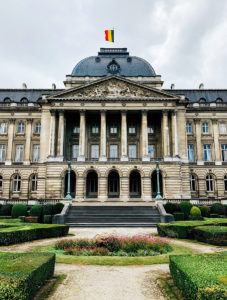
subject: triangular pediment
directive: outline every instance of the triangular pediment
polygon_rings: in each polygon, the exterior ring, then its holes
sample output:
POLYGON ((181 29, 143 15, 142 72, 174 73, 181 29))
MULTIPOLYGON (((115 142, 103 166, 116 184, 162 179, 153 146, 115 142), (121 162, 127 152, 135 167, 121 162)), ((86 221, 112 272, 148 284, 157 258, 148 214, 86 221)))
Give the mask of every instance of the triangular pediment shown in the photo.
POLYGON ((117 76, 111 76, 79 87, 75 87, 58 93, 47 98, 52 99, 57 99, 61 98, 65 99, 86 98, 110 99, 117 98, 147 98, 170 99, 168 100, 178 99, 178 96, 165 92, 161 90, 149 87, 143 85, 127 79, 121 78, 117 76))

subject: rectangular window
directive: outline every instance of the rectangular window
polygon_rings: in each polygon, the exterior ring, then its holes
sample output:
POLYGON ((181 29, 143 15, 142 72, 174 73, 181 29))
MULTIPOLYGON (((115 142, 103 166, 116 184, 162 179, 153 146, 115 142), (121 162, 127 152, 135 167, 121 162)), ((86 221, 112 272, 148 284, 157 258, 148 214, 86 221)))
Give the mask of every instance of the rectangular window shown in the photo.
POLYGON ((136 152, 136 145, 129 145, 128 148, 128 154, 129 158, 136 158, 137 157, 136 152))
POLYGON ((80 133, 80 129, 79 125, 75 125, 73 129, 73 133, 75 134, 79 134, 80 133))
POLYGON ((1 122, 0 125, 0 134, 3 134, 7 132, 7 123, 5 122, 1 122))
POLYGON ((148 145, 148 154, 150 157, 151 158, 155 158, 155 145, 148 145))
POLYGON ((78 144, 76 145, 72 145, 72 157, 73 159, 77 159, 79 155, 79 145, 78 144))
POLYGON ((204 161, 207 162, 211 162, 212 160, 212 156, 211 145, 203 145, 204 153, 204 161))
POLYGON ((220 122, 219 126, 220 130, 220 134, 226 134, 227 133, 226 124, 225 122, 220 122))
POLYGON ((222 160, 226 162, 227 160, 227 144, 222 144, 221 146, 222 156, 222 160))
POLYGON ((135 123, 129 123, 128 132, 130 134, 135 134, 136 132, 136 128, 135 123))
POLYGON ((205 133, 209 133, 209 126, 208 122, 203 122, 202 125, 202 132, 205 133))
POLYGON ((186 122, 186 130, 187 134, 191 134, 192 132, 192 126, 191 122, 186 122))
POLYGON ((4 162, 5 161, 6 149, 6 145, 0 145, 0 162, 4 162))
POLYGON ((33 162, 38 162, 39 158, 39 155, 40 145, 33 145, 33 162))
POLYGON ((110 145, 110 158, 118 158, 118 145, 110 145))
POLYGON ((116 123, 112 123, 110 126, 110 134, 117 134, 118 128, 116 123))
POLYGON ((25 127, 25 126, 23 122, 19 122, 17 128, 17 132, 20 133, 24 133, 25 127))
POLYGON ((91 158, 94 159, 98 159, 99 157, 99 145, 91 145, 91 158))
POLYGON ((153 134, 154 133, 154 129, 152 125, 153 124, 148 124, 147 131, 148 134, 153 134))
POLYGON ((22 145, 16 145, 15 158, 15 162, 22 162, 23 160, 23 152, 24 146, 22 145))
POLYGON ((193 144, 189 144, 191 145, 187 145, 188 157, 189 162, 194 162, 194 148, 193 144))
POLYGON ((92 127, 92 134, 99 134, 99 128, 98 124, 93 124, 92 127))
POLYGON ((35 125, 35 132, 36 134, 40 134, 41 128, 41 123, 39 122, 38 121, 35 125))

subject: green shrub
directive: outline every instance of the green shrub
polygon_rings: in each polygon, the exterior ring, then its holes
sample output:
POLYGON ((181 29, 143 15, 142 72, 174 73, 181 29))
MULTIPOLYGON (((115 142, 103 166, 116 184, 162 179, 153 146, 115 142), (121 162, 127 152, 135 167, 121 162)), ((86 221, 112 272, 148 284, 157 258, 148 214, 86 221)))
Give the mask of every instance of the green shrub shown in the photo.
POLYGON ((63 204, 59 202, 60 203, 56 203, 54 206, 54 214, 58 214, 61 213, 62 210, 64 206, 64 204, 63 204))
POLYGON ((189 218, 192 220, 199 220, 203 219, 201 215, 201 212, 199 208, 195 206, 194 205, 191 209, 189 218))
POLYGON ((11 214, 12 214, 12 218, 17 218, 21 216, 26 216, 27 212, 27 208, 26 205, 18 203, 18 204, 13 205, 12 211, 11 214))
POLYGON ((175 208, 174 211, 175 212, 181 212, 179 203, 174 203, 175 208))
POLYGON ((211 212, 212 214, 225 215, 225 209, 224 205, 223 205, 220 203, 215 203, 211 205, 211 212))
POLYGON ((193 205, 189 202, 184 201, 182 202, 181 202, 179 206, 180 206, 181 213, 182 212, 183 212, 186 220, 187 218, 188 220, 192 206, 193 205))
POLYGON ((227 205, 224 205, 225 209, 225 214, 227 217, 227 205))
POLYGON ((164 206, 165 209, 167 213, 172 214, 173 214, 175 210, 175 206, 174 203, 170 202, 167 202, 164 206))
POLYGON ((54 272, 55 258, 55 254, 51 253, 0 253, 0 299, 29 300, 33 299, 34 295, 45 282, 52 277, 54 272), (12 266, 13 265, 14 270, 12 273, 12 266))
POLYGON ((210 207, 206 205, 204 205, 200 207, 201 213, 203 218, 204 217, 209 217, 210 215, 210 207))
POLYGON ((44 215, 43 218, 43 223, 48 224, 52 224, 52 215, 44 215))
POLYGON ((219 215, 217 214, 210 214, 210 218, 219 218, 219 215))
POLYGON ((54 213, 54 205, 50 204, 47 204, 43 206, 43 215, 53 215, 54 213))
POLYGON ((30 212, 30 216, 37 216, 40 223, 42 219, 43 207, 43 206, 39 204, 36 204, 38 205, 35 205, 31 208, 30 212))
POLYGON ((227 227, 225 226, 199 226, 194 229, 194 236, 196 240, 214 245, 227 246, 227 227))
POLYGON ((11 204, 4 204, 6 205, 2 205, 1 210, 1 215, 4 216, 11 216, 11 213, 13 205, 11 204))
POLYGON ((174 212, 173 214, 175 222, 176 221, 183 221, 184 219, 184 213, 182 212, 174 212))
POLYGON ((181 256, 171 255, 170 258, 170 271, 175 285, 181 290, 182 294, 188 300, 223 300, 227 299, 227 285, 217 278, 226 277, 226 268, 227 252, 221 252, 223 253, 196 255, 179 255, 181 256))
POLYGON ((25 218, 27 217, 24 216, 20 216, 19 218, 21 222, 25 222, 25 218))

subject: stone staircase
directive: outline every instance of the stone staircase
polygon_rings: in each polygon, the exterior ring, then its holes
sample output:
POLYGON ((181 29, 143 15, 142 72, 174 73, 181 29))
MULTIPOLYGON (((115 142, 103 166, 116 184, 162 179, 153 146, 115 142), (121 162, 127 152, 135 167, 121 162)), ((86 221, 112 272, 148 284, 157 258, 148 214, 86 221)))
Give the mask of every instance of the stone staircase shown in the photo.
POLYGON ((74 205, 76 206, 71 206, 66 219, 66 223, 72 227, 156 227, 156 224, 160 222, 160 215, 157 208, 154 206, 107 206, 103 205, 101 206, 95 205, 97 206, 78 206, 74 205))

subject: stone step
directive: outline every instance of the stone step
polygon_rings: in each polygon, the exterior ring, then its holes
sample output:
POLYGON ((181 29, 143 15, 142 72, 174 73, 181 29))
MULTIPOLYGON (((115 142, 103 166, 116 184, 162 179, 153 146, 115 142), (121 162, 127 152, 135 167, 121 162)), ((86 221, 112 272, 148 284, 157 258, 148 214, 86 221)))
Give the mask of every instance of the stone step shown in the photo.
POLYGON ((71 227, 82 227, 86 228, 87 227, 91 228, 94 227, 94 228, 99 227, 151 227, 155 228, 157 223, 141 223, 143 222, 137 223, 117 223, 113 222, 115 223, 66 223, 71 227))

